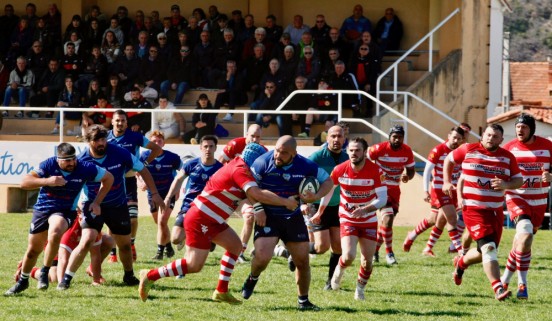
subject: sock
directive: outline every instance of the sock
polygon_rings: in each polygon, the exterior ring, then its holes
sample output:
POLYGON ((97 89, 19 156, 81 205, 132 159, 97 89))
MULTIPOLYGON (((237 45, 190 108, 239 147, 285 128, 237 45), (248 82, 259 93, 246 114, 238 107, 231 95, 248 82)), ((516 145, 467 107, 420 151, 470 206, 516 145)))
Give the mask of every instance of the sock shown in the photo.
POLYGON ((380 227, 382 228, 380 229, 385 243, 386 251, 387 254, 392 253, 393 253, 392 243, 393 237, 393 231, 392 227, 388 228, 384 227, 380 227))
POLYGON ((28 281, 30 274, 31 273, 25 273, 21 271, 20 280, 26 280, 28 281))
POLYGON ((331 253, 330 255, 329 264, 328 277, 328 281, 330 281, 338 264, 339 264, 341 258, 341 254, 331 253))
POLYGON ((461 254, 463 249, 462 250, 461 238, 461 234, 459 234, 457 229, 453 229, 449 231, 448 232, 449 236, 455 248, 458 252, 460 254, 461 254))
POLYGON ((62 282, 68 285, 71 283, 73 276, 74 278, 75 272, 72 272, 68 270, 67 270, 64 275, 63 280, 62 282))
POLYGON ((366 270, 361 266, 359 270, 357 281, 357 286, 358 286, 362 289, 364 289, 371 275, 372 271, 372 269, 368 270, 366 270))
POLYGON ((306 135, 310 135, 311 125, 309 124, 305 124, 305 128, 304 132, 308 134, 306 135))
POLYGON ((458 268, 463 269, 461 270, 465 270, 470 266, 468 265, 464 262, 464 258, 462 255, 458 261, 458 268))
POLYGON ((501 278, 501 282, 504 283, 510 283, 511 278, 516 270, 517 262, 516 256, 516 251, 512 249, 509 253, 504 272, 501 278))
POLYGON ((167 251, 173 250, 173 248, 171 242, 169 242, 165 245, 165 249, 169 250, 167 251))
POLYGON ((181 275, 185 275, 188 273, 187 268, 187 264, 185 259, 179 259, 159 268, 150 270, 147 275, 147 278, 152 281, 155 281, 161 278, 167 277, 171 277, 181 275))
POLYGON ((304 303, 308 301, 309 301, 308 296, 309 295, 299 295, 298 298, 298 303, 304 303))
POLYGON ((531 260, 531 251, 527 252, 522 252, 516 251, 517 259, 517 268, 518 280, 518 284, 523 284, 527 285, 527 276, 531 260))
POLYGON ((382 228, 381 225, 377 232, 376 249, 375 253, 378 253, 383 243, 384 238, 381 230, 382 228))
POLYGON ((221 265, 220 269, 219 280, 216 289, 219 292, 223 293, 228 292, 228 287, 229 281, 233 272, 238 256, 226 251, 221 260, 221 265))
POLYGON ((134 272, 132 268, 131 270, 127 271, 124 271, 124 277, 130 277, 134 276, 134 272))
POLYGON ((48 274, 51 267, 48 266, 44 266, 41 268, 41 272, 44 273, 48 274))
POLYGON ((158 244, 157 247, 157 253, 161 253, 162 254, 164 252, 165 248, 165 246, 158 244))
POLYGON ((426 249, 424 249, 424 251, 431 250, 433 250, 432 249, 437 241, 440 237, 442 233, 442 230, 434 226, 432 229, 431 233, 426 245, 426 249))
POLYGON ((41 275, 40 274, 40 269, 37 267, 33 267, 31 271, 30 276, 31 277, 34 279, 39 279, 37 278, 41 275), (37 272, 39 272, 38 275, 37 276, 37 272))
MULTIPOLYGON (((431 226, 425 217, 416 227, 414 231, 414 233, 410 233, 408 234, 408 238, 413 241, 415 240, 417 236, 424 232, 431 227, 431 226)), ((432 213, 434 210, 435 209, 431 209, 432 213)))
POLYGON ((497 293, 498 290, 503 288, 503 285, 501 281, 499 280, 495 280, 491 282, 492 287, 494 292, 497 293))

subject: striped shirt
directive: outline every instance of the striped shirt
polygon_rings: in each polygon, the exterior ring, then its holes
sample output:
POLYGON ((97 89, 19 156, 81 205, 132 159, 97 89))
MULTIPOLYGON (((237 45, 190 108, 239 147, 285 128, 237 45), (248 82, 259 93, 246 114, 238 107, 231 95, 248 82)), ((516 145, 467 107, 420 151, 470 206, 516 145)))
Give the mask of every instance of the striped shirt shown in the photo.
POLYGON ((478 143, 466 144, 458 148, 451 153, 449 157, 453 163, 462 165, 462 174, 464 178, 464 186, 462 192, 465 206, 476 209, 490 209, 497 210, 503 208, 504 196, 504 190, 494 190, 491 186, 491 180, 496 177, 508 182, 513 178, 521 177, 521 173, 514 155, 508 151, 499 147, 496 151, 492 152, 488 151, 479 141, 478 143))
POLYGON ((552 159, 552 142, 547 139, 536 136, 534 142, 530 144, 526 144, 515 139, 504 145, 504 149, 508 150, 515 156, 522 174, 524 181, 523 185, 519 188, 515 190, 506 190, 506 200, 516 198, 523 198, 529 204, 533 206, 541 206, 547 204, 548 189, 551 183, 542 182, 541 177, 543 170, 550 171, 552 159))
POLYGON ((393 150, 390 145, 389 140, 372 146, 369 149, 368 154, 369 158, 383 170, 385 177, 383 183, 389 187, 394 187, 398 188, 400 184, 400 179, 405 167, 415 167, 414 156, 410 147, 403 143, 398 150, 393 150))
MULTIPOLYGON (((435 166, 432 172, 433 179, 432 182, 432 188, 439 191, 442 189, 443 181, 443 165, 445 160, 447 156, 452 151, 445 142, 445 143, 440 144, 433 148, 428 157, 429 162, 435 165, 435 166)), ((459 177, 461 173, 461 167, 457 165, 458 166, 454 166, 452 176, 452 185, 456 186, 459 177)))

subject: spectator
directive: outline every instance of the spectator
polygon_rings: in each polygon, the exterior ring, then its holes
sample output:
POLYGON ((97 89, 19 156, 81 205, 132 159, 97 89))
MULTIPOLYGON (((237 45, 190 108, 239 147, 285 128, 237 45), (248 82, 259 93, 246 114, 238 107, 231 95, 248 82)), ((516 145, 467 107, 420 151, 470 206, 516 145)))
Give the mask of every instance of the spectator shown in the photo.
POLYGON ((10 39, 13 32, 18 24, 19 20, 19 16, 15 15, 13 6, 10 4, 6 4, 4 7, 4 15, 0 17, 0 53, 5 55, 10 47, 11 45, 10 39))
MULTIPOLYGON (((153 129, 145 135, 148 136, 153 131, 158 131, 162 132, 166 139, 171 138, 179 137, 183 137, 186 129, 184 116, 180 113, 170 112, 158 112, 154 114, 153 129)), ((177 110, 173 103, 169 102, 167 96, 160 95, 159 100, 159 106, 155 109, 160 110, 177 110)))
POLYGON ((250 57, 244 62, 245 68, 243 71, 245 75, 245 89, 248 91, 253 91, 255 94, 254 100, 257 100, 261 91, 259 87, 260 81, 263 75, 266 71, 268 67, 268 60, 264 58, 265 48, 262 43, 259 43, 254 46, 254 55, 250 57))
MULTIPOLYGON (((291 45, 287 45, 284 50, 284 57, 282 61, 281 59, 280 69, 284 75, 285 79, 295 79, 297 71, 298 61, 297 55, 295 55, 295 48, 291 45)), ((285 88, 286 90, 289 88, 285 88)))
POLYGON ((331 48, 328 52, 327 57, 323 57, 322 62, 322 67, 321 76, 326 79, 332 79, 335 73, 335 64, 338 60, 342 60, 340 58, 340 53, 338 49, 336 48, 331 48))
MULTIPOLYGON (((317 110, 322 112, 325 111, 333 111, 337 110, 337 94, 329 93, 323 93, 319 94, 313 94, 310 100, 308 110, 313 111, 317 110)), ((337 121, 337 115, 317 114, 307 114, 305 117, 305 121, 302 125, 301 133, 297 136, 305 138, 310 137, 311 126, 316 120, 326 124, 325 125, 326 130, 334 125, 337 121)), ((317 89, 321 91, 334 89, 331 88, 326 80, 320 79, 317 89)))
POLYGON ((309 46, 305 46, 303 52, 304 58, 300 59, 298 64, 297 73, 296 75, 299 75, 307 78, 307 89, 312 89, 317 87, 318 79, 320 75, 321 69, 321 64, 319 59, 314 56, 314 49, 309 46))
POLYGON ((118 75, 114 74, 109 77, 109 81, 106 87, 105 92, 106 97, 109 103, 116 109, 121 109, 125 102, 124 97, 125 93, 124 90, 123 85, 120 84, 120 80, 118 75))
POLYGON ((106 57, 108 64, 113 64, 118 58, 120 54, 120 44, 114 32, 110 30, 106 30, 104 34, 104 38, 102 42, 101 49, 101 53, 106 57))
POLYGON ((209 85, 208 75, 211 69, 214 62, 214 46, 210 43, 209 32, 207 31, 201 31, 201 43, 195 46, 193 53, 193 57, 197 64, 198 68, 198 76, 197 85, 204 87, 208 87, 209 85))
POLYGON ((98 21, 99 26, 102 30, 107 28, 108 22, 107 16, 103 13, 101 11, 100 7, 97 5, 92 5, 90 10, 88 14, 85 17, 85 22, 89 25, 92 20, 95 19, 98 21))
MULTIPOLYGON (((61 92, 56 105, 59 108, 68 107, 75 108, 82 107, 82 100, 80 94, 74 85, 72 76, 70 74, 66 74, 65 79, 65 85, 61 92)), ((64 118, 70 120, 82 120, 82 113, 80 112, 69 111, 64 113, 64 118)), ((58 113, 55 122, 55 126, 51 133, 54 134, 59 134, 59 131, 61 119, 61 113, 58 113)), ((80 132, 80 130, 68 130, 67 135, 78 135, 80 132)))
POLYGON ((381 18, 378 22, 374 31, 374 36, 376 39, 377 44, 378 44, 383 52, 399 50, 400 48, 400 42, 402 38, 403 34, 403 25, 400 19, 395 13, 393 8, 387 8, 385 11, 385 16, 381 18))
POLYGON ((272 53, 273 48, 273 44, 266 38, 266 29, 259 27, 255 31, 254 39, 249 39, 244 45, 242 56, 242 62, 244 62, 251 57, 254 56, 254 47, 258 44, 263 44, 264 48, 264 58, 268 59, 268 58, 272 53))
MULTIPOLYGON (((333 76, 334 77, 330 79, 330 83, 333 88, 339 90, 359 90, 356 79, 353 74, 346 72, 346 67, 343 61, 337 60, 334 65, 335 69, 333 76)), ((345 94, 342 99, 343 107, 350 108, 353 110, 353 117, 360 117, 360 105, 362 96, 358 95, 350 94, 345 94)))
POLYGON ((315 25, 310 30, 313 40, 317 47, 321 55, 325 54, 329 48, 330 39, 329 34, 331 27, 326 23, 325 16, 319 13, 316 17, 315 25))
POLYGON ((29 24, 29 28, 34 31, 34 29, 36 26, 39 17, 35 14, 37 9, 35 4, 33 3, 27 3, 26 7, 25 8, 25 15, 21 16, 21 19, 25 19, 27 20, 29 24))
POLYGON ((161 31, 161 29, 156 28, 153 22, 153 18, 149 16, 144 18, 144 24, 143 31, 147 32, 148 36, 147 38, 149 42, 150 45, 156 42, 156 37, 161 31))
POLYGON ((99 80, 95 78, 94 78, 90 80, 87 90, 84 91, 84 95, 81 95, 83 103, 81 104, 85 107, 89 107, 93 106, 98 103, 98 98, 101 94, 101 96, 105 96, 105 95, 102 91, 100 85, 99 80))
POLYGON ((215 133, 216 118, 217 114, 215 113, 203 113, 202 110, 212 110, 213 107, 206 94, 201 94, 198 99, 196 103, 196 108, 197 112, 194 113, 192 117, 192 123, 193 129, 185 133, 183 139, 185 144, 198 144, 202 137, 206 135, 214 135, 215 133))
POLYGON ((144 83, 148 87, 153 88, 158 91, 160 90, 160 86, 161 82, 165 80, 167 69, 166 63, 158 56, 159 49, 156 45, 152 45, 149 49, 149 56, 142 59, 140 66, 139 81, 144 83))
POLYGON ((65 32, 63 36, 63 43, 70 41, 70 36, 72 32, 76 32, 80 35, 86 33, 86 27, 84 23, 82 23, 82 19, 80 15, 74 15, 70 23, 66 28, 65 32))
POLYGON ((370 20, 363 15, 363 8, 360 4, 356 4, 353 9, 353 15, 345 19, 340 30, 340 34, 344 37, 347 42, 353 42, 360 38, 362 32, 366 31, 371 32, 372 28, 370 20))
POLYGON ((309 31, 310 27, 307 25, 303 23, 303 17, 300 15, 295 15, 293 21, 293 23, 288 25, 284 30, 284 32, 286 32, 290 34, 291 38, 291 42, 296 45, 300 43, 301 37, 305 31, 309 31))
POLYGON ((130 41, 130 28, 131 30, 132 21, 128 16, 128 9, 124 6, 119 6, 117 9, 117 13, 111 18, 116 18, 118 22, 118 25, 123 34, 123 41, 120 41, 121 44, 124 43, 124 40, 129 39, 130 41))
MULTIPOLYGON (((100 124, 109 129, 111 126, 111 121, 113 114, 112 112, 100 112, 88 111, 82 113, 82 136, 84 137, 87 130, 89 126, 96 124, 100 124)), ((108 101, 104 93, 98 95, 96 103, 91 106, 93 108, 114 108, 108 101)))
POLYGON ((234 29, 234 33, 236 36, 238 43, 242 46, 244 45, 247 40, 254 38, 254 35, 256 28, 254 24, 254 16, 250 14, 249 14, 245 16, 243 20, 244 24, 243 28, 239 29, 238 30, 234 29))
POLYGON ((214 58, 214 62, 213 67, 219 71, 226 71, 226 62, 230 60, 235 61, 239 61, 241 54, 239 43, 235 40, 234 35, 234 31, 228 27, 223 30, 224 39, 222 43, 217 45, 215 43, 214 58))
MULTIPOLYGON (((228 17, 224 14, 220 14, 216 20, 216 24, 215 28, 211 29, 210 32, 210 37, 211 41, 215 47, 216 47, 224 43, 224 31, 227 27, 228 23, 228 17)), ((231 30, 233 35, 233 29, 228 29, 231 30)))
MULTIPOLYGON (((37 40, 43 45, 42 51, 46 54, 51 55, 54 53, 54 45, 53 32, 51 32, 45 22, 44 18, 39 18, 34 29, 33 36, 33 46, 37 40), (43 49, 46 48, 46 50, 43 49)), ((34 47, 31 47, 31 51, 32 49, 34 47)))
POLYGON ((22 17, 19 22, 17 27, 12 31, 10 39, 10 48, 8 52, 7 59, 12 62, 15 61, 17 57, 26 55, 28 51, 31 47, 33 42, 33 32, 29 26, 28 20, 22 17))
MULTIPOLYGON (((302 94, 297 93, 291 98, 285 106, 284 109, 290 110, 289 109, 301 111, 302 110, 307 110, 310 103, 311 98, 310 94, 302 94)), ((294 81, 293 91, 300 90, 304 90, 306 86, 307 80, 304 76, 297 76, 294 81)), ((292 121, 300 123, 302 126, 305 122, 305 114, 292 114, 292 121)), ((303 133, 303 127, 301 131, 303 133)))
POLYGON ((10 72, 6 65, 0 60, 0 97, 4 97, 5 91, 7 87, 9 79, 10 73, 10 72))
POLYGON ((180 12, 180 7, 175 4, 171 6, 171 18, 170 16, 171 21, 171 25, 179 31, 185 30, 188 24, 188 22, 185 17, 182 16, 180 12))
POLYGON ((245 27, 245 23, 242 14, 241 10, 233 10, 232 12, 232 16, 228 23, 227 27, 233 30, 235 35, 239 35, 245 27))
MULTIPOLYGON (((159 52, 158 53, 159 59, 167 63, 169 62, 172 56, 172 44, 168 44, 168 39, 167 35, 163 33, 159 33, 156 38, 157 38, 157 47, 159 52)), ((173 44, 177 44, 178 42, 174 43, 173 44)))
MULTIPOLYGON (((329 43, 328 48, 336 48, 338 49, 340 54, 341 60, 345 61, 349 61, 352 48, 351 44, 347 42, 342 38, 344 37, 340 37, 339 30, 336 28, 331 28, 329 34, 330 38, 330 42, 329 43)), ((324 54, 321 55, 324 56, 324 54)))
MULTIPOLYGON (((133 87, 136 87, 140 89, 140 95, 144 98, 151 104, 153 105, 158 98, 158 91, 153 88, 147 86, 143 83, 139 82, 136 82, 133 87)), ((131 90, 125 93, 124 96, 124 100, 127 102, 132 101, 132 92, 133 88, 131 88, 131 90)))
POLYGON ((124 44, 125 38, 124 34, 119 24, 119 20, 115 17, 110 18, 110 25, 105 31, 103 37, 104 41, 106 38, 106 33, 108 32, 112 32, 117 40, 118 45, 119 44, 124 44))
POLYGON ((266 17, 266 25, 264 28, 266 32, 266 37, 268 42, 273 43, 277 43, 282 35, 283 31, 283 27, 279 25, 276 24, 276 17, 272 14, 271 14, 266 17))
POLYGON ((176 90, 176 95, 174 101, 175 104, 181 104, 185 93, 188 89, 194 85, 193 81, 196 70, 196 65, 191 55, 191 51, 189 46, 184 45, 180 48, 179 55, 170 61, 167 71, 167 79, 162 82, 160 86, 160 96, 168 97, 169 90, 176 90))
POLYGON ((90 52, 92 47, 95 46, 101 47, 103 39, 104 30, 101 26, 99 20, 96 18, 91 18, 88 22, 88 27, 86 32, 83 38, 83 43, 88 53, 90 52))
MULTIPOLYGON (((217 94, 215 102, 215 109, 220 109, 225 104, 227 104, 230 110, 234 110, 236 105, 247 104, 247 95, 243 87, 244 82, 242 78, 244 76, 239 76, 238 74, 236 61, 232 60, 228 60, 226 63, 226 70, 222 71, 216 71, 214 77, 216 80, 216 88, 222 89, 223 91, 217 94)), ((222 120, 225 121, 233 121, 233 113, 227 113, 222 120)))
MULTIPOLYGON (((132 44, 126 44, 124 50, 124 55, 119 56, 116 61, 113 65, 112 68, 113 73, 117 74, 121 86, 126 90, 131 88, 135 83, 138 80, 140 64, 140 60, 135 54, 134 48, 132 44)), ((112 101, 111 103, 116 107, 117 107, 112 101)))
MULTIPOLYGON (((375 43, 372 40, 372 36, 370 32, 363 32, 360 39, 359 43, 355 46, 355 54, 359 53, 358 52, 358 48, 362 45, 367 45, 369 49, 369 54, 372 59, 379 64, 379 68, 381 69, 381 62, 383 58, 383 52, 379 46, 375 43)), ((356 55, 354 55, 350 58, 352 58, 356 55)))
POLYGON ((203 30, 199 27, 197 18, 195 16, 191 16, 188 20, 188 26, 185 30, 185 34, 186 34, 190 43, 190 46, 191 50, 194 50, 195 46, 199 43, 201 42, 200 37, 200 35, 203 30))
POLYGON ((200 30, 202 31, 206 30, 207 32, 209 29, 209 25, 205 12, 200 8, 195 8, 192 13, 195 18, 197 19, 197 23, 200 30))
MULTIPOLYGON (((291 133, 291 115, 286 115, 264 114, 258 113, 256 119, 256 124, 265 128, 267 128, 271 122, 276 122, 278 126, 279 132, 279 136, 290 135, 291 133)), ((268 81, 265 86, 264 91, 261 97, 261 100, 258 106, 258 109, 263 110, 275 110, 283 102, 284 98, 277 90, 276 85, 272 82, 268 81)))
POLYGON ((173 51, 171 55, 171 57, 179 57, 180 55, 180 49, 183 45, 184 46, 188 47, 192 52, 193 48, 193 45, 187 32, 183 30, 178 32, 178 41, 177 45, 173 47, 173 51))
POLYGON ((71 75, 76 80, 84 68, 84 62, 82 58, 76 54, 75 47, 74 43, 66 43, 67 54, 63 55, 62 62, 62 66, 65 71, 66 75, 71 75))
POLYGON ((353 56, 349 65, 349 69, 353 74, 357 80, 358 86, 360 89, 370 94, 375 93, 375 88, 379 71, 379 63, 370 53, 370 49, 368 45, 362 44, 358 49, 357 55, 353 56))
MULTIPOLYGON (((151 113, 147 112, 128 112, 128 128, 135 132, 139 132, 144 134, 151 130, 151 113)), ((138 86, 134 86, 131 90, 130 95, 132 100, 125 102, 123 108, 141 109, 152 109, 152 105, 143 97, 141 93, 142 89, 138 86)))
POLYGON ((129 40, 134 43, 138 38, 139 33, 144 30, 144 18, 145 20, 144 12, 141 10, 137 10, 135 13, 135 18, 134 22, 132 22, 129 35, 129 40))
MULTIPOLYGON (((108 62, 104 55, 102 55, 98 46, 94 46, 91 52, 86 59, 84 68, 82 73, 80 74, 76 84, 77 88, 80 90, 82 95, 84 96, 87 88, 89 87, 89 83, 92 79, 96 79, 100 87, 106 86, 107 80, 107 68, 108 62)), ((95 98, 94 100, 90 106, 96 104, 95 98)))
MULTIPOLYGON (((11 102, 12 97, 16 96, 18 98, 19 106, 24 107, 25 106, 31 90, 35 82, 34 75, 31 70, 27 66, 27 62, 25 57, 21 56, 16 59, 16 66, 10 73, 8 82, 4 96, 3 106, 9 106, 11 102)), ((18 111, 14 117, 21 118, 25 117, 23 111, 18 111)), ((8 117, 9 113, 6 111, 2 111, 2 117, 8 117)))
POLYGON ((44 52, 43 48, 44 48, 43 44, 39 41, 34 41, 32 46, 26 56, 27 60, 27 67, 32 71, 34 75, 36 80, 41 79, 42 75, 46 70, 48 66, 48 58, 44 52))
MULTIPOLYGON (((301 37, 301 39, 297 45, 298 51, 299 49, 300 54, 299 58, 301 59, 304 57, 303 50, 306 46, 308 46, 314 49, 317 49, 313 40, 312 36, 309 31, 305 31, 301 37)), ((313 51, 316 58, 317 56, 317 59, 319 55, 318 52, 313 51)))
POLYGON ((55 52, 49 52, 54 48, 58 48, 61 44, 62 36, 62 32, 61 15, 55 3, 49 3, 48 6, 48 12, 42 17, 44 20, 47 28, 51 34, 52 40, 53 40, 52 44, 53 48, 46 48, 49 54, 58 54, 55 52))
POLYGON ((291 46, 293 50, 294 53, 297 52, 297 46, 296 46, 291 43, 291 39, 289 34, 287 33, 283 33, 281 37, 279 42, 275 44, 274 49, 273 47, 271 58, 275 58, 279 60, 279 61, 283 61, 285 59, 284 56, 284 51, 287 46, 291 46))
POLYGON ((167 17, 166 16, 163 20, 163 27, 160 31, 165 34, 167 38, 168 43, 171 44, 176 44, 178 41, 178 31, 179 31, 176 27, 172 26, 171 18, 167 17))
POLYGON ((150 15, 152 18, 152 23, 154 27, 160 31, 163 27, 163 24, 161 20, 160 21, 160 16, 159 11, 155 10, 151 11, 150 15))
MULTIPOLYGON (((60 66, 59 61, 55 58, 50 58, 48 64, 48 68, 37 81, 35 87, 35 94, 30 99, 30 106, 40 106, 55 107, 59 97, 60 93, 64 86, 65 74, 64 70, 60 66)), ((36 110, 26 114, 33 118, 38 118, 40 113, 36 110)), ((44 115, 48 118, 53 118, 53 112, 49 111, 44 115)))
POLYGON ((209 30, 212 30, 217 28, 217 21, 219 18, 221 14, 219 13, 218 9, 215 5, 211 5, 208 10, 209 14, 209 30))
POLYGON ((82 40, 80 36, 77 31, 72 31, 70 34, 69 39, 68 41, 64 43, 64 50, 63 52, 66 56, 67 52, 67 46, 70 42, 71 43, 74 45, 76 55, 81 55, 82 57, 82 51, 79 51, 79 50, 81 46, 82 40))
POLYGON ((270 81, 276 84, 276 88, 281 94, 285 96, 287 94, 287 90, 289 86, 289 80, 294 78, 287 78, 283 71, 280 68, 280 64, 278 59, 274 58, 269 61, 268 70, 264 74, 261 79, 260 84, 260 88, 266 87, 266 83, 270 81))
MULTIPOLYGON (((149 40, 149 34, 145 31, 140 31, 138 35, 137 36, 137 42, 135 46, 135 54, 141 59, 148 56, 148 53, 149 47, 151 43, 149 40)), ((157 35, 154 36, 157 37, 157 35)))

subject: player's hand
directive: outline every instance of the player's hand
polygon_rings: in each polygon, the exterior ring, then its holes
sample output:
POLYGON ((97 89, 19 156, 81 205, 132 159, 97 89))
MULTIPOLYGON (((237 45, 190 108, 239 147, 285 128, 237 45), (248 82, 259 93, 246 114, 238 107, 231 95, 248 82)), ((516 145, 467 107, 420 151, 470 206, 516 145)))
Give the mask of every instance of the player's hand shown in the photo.
POLYGON ((403 183, 407 183, 410 180, 407 174, 403 173, 401 176, 401 180, 403 183))
POLYGON ((157 207, 159 208, 159 212, 163 212, 165 210, 166 206, 164 200, 160 197, 159 193, 155 193, 157 194, 152 195, 152 200, 157 207))
POLYGON ((443 183, 443 185, 442 190, 445 195, 450 196, 452 197, 456 191, 454 190, 456 190, 455 186, 450 183, 446 182, 447 183, 443 183))
POLYGON ((285 202, 286 202, 286 204, 285 206, 288 210, 293 211, 299 206, 298 200, 293 196, 291 196, 287 198, 285 202))
POLYGON ((319 211, 317 211, 310 219, 310 221, 314 224, 320 225, 321 223, 321 219, 322 213, 319 211))
POLYGON ((301 204, 300 207, 301 213, 304 215, 309 215, 310 213, 310 206, 307 204, 301 204))
POLYGON ((170 208, 171 198, 168 197, 164 199, 164 204, 165 208, 170 208))
POLYGON ((47 185, 50 186, 64 186, 67 182, 64 178, 63 176, 52 176, 48 178, 47 185))
POLYGON ((353 218, 359 218, 364 216, 368 212, 362 207, 358 207, 350 213, 353 218))
POLYGON ((140 130, 140 126, 136 124, 132 126, 131 127, 131 131, 136 132, 138 132, 140 130))
POLYGON ((146 191, 147 190, 147 186, 144 181, 140 178, 137 178, 137 184, 138 188, 142 191, 146 191))
POLYGON ((266 224, 266 214, 264 210, 261 211, 254 214, 256 226, 257 225, 261 227, 264 227, 266 224))
POLYGON ((310 191, 305 191, 304 194, 300 195, 301 200, 305 203, 312 203, 316 201, 317 200, 316 196, 317 195, 310 191))
POLYGON ((501 179, 495 176, 495 177, 491 179, 491 188, 494 190, 503 190, 504 188, 504 181, 501 179))
POLYGON ((431 199, 430 194, 430 193, 426 191, 425 194, 425 196, 424 201, 428 203, 429 203, 431 199))
POLYGON ((101 207, 98 203, 94 202, 93 202, 90 204, 89 211, 92 213, 96 216, 102 215, 101 214, 101 207))
POLYGON ((543 167, 541 167, 542 173, 541 177, 541 181, 544 183, 548 183, 552 181, 552 175, 543 167))

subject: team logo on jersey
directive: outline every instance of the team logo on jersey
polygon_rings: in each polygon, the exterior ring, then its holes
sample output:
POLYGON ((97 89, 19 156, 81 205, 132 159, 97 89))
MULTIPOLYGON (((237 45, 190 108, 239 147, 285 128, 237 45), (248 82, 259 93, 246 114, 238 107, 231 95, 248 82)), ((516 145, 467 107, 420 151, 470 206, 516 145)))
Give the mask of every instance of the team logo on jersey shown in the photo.
POLYGON ((291 175, 287 173, 283 173, 285 174, 282 174, 283 179, 287 181, 289 181, 291 177, 291 175))
POLYGON ((266 227, 266 225, 263 229, 264 233, 266 234, 270 233, 271 229, 270 227, 266 227))
POLYGON ((160 171, 162 167, 161 164, 156 164, 155 167, 156 170, 159 171, 160 171))
POLYGON ((206 174, 202 174, 201 177, 203 181, 205 181, 209 179, 209 176, 206 174))
POLYGON ((201 230, 203 234, 206 234, 208 232, 208 228, 207 226, 202 224, 201 226, 201 230))

